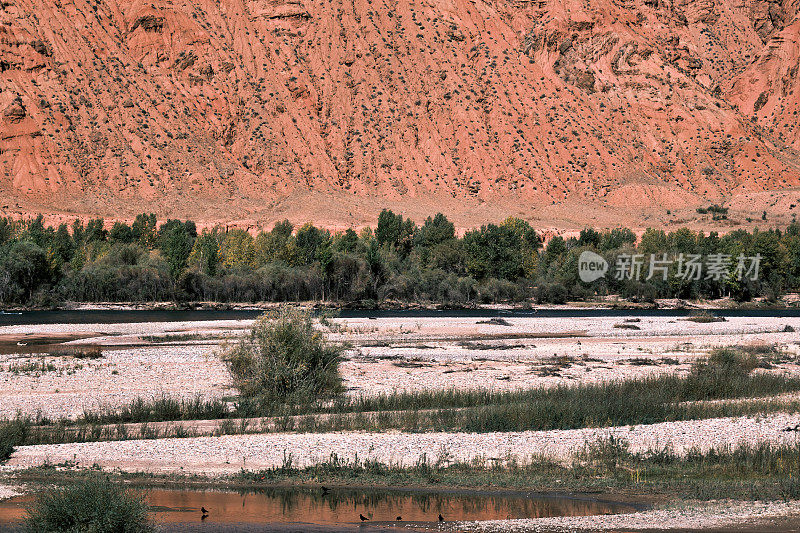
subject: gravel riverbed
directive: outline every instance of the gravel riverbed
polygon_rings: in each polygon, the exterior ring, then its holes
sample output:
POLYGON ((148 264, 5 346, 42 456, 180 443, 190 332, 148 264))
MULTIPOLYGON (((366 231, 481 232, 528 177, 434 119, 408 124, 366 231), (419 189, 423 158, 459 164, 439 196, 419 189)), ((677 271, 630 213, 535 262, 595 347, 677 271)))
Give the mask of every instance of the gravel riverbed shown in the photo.
POLYGON ((98 466, 132 472, 178 472, 211 475, 236 473, 242 469, 255 470, 281 466, 289 456, 293 465, 301 467, 327 461, 332 454, 349 461, 371 459, 385 464, 410 466, 421 460, 470 462, 474 460, 501 461, 511 457, 521 461, 540 456, 566 461, 598 439, 614 436, 628 443, 631 453, 668 448, 678 454, 768 441, 772 443, 796 443, 799 433, 780 431, 786 427, 800 422, 800 416, 779 413, 768 416, 724 418, 661 423, 657 424, 568 430, 484 433, 443 432, 429 433, 411 433, 395 432, 377 433, 359 432, 228 435, 223 436, 25 446, 18 448, 5 468, 14 469, 69 462, 82 467, 98 466))
POLYGON ((800 502, 772 502, 712 501, 700 503, 686 503, 632 513, 614 515, 558 517, 456 523, 451 526, 454 530, 478 533, 567 532, 616 530, 615 531, 691 530, 732 528, 737 531, 758 531, 766 527, 774 531, 780 530, 772 528, 770 522, 776 520, 783 522, 788 519, 800 516, 800 502))
MULTIPOLYGON (((624 379, 666 373, 682 373, 713 347, 735 345, 777 345, 783 357, 767 371, 799 376, 800 319, 735 317, 722 322, 700 323, 666 317, 644 317, 634 322, 618 317, 576 318, 538 318, 534 316, 491 323, 477 318, 423 318, 336 319, 337 328, 328 338, 353 344, 340 368, 350 395, 372 395, 400 390, 466 389, 479 388, 502 390, 624 379)), ((346 461, 371 459, 394 465, 412 465, 423 459, 432 462, 485 460, 487 464, 512 458, 523 461, 534 456, 568 461, 596 440, 613 436, 627 443, 631 452, 668 448, 675 453, 761 443, 796 443, 799 433, 781 431, 800 422, 800 415, 776 413, 762 416, 709 419, 607 428, 474 434, 470 433, 339 432, 323 434, 260 434, 29 446, 19 447, 0 471, 10 476, 19 469, 50 464, 117 469, 128 472, 181 473, 213 476, 280 466, 289 458, 298 467, 327 461, 333 454, 346 461)), ((0 418, 40 414, 53 418, 80 416, 84 410, 114 409, 142 397, 220 398, 233 392, 227 370, 219 357, 221 337, 239 336, 252 321, 228 321, 107 324, 58 324, 0 327, 0 405, 0 418), (40 336, 81 334, 72 344, 100 344, 103 348, 102 359, 83 360, 26 353, 26 340, 40 336), (25 371, 31 363, 53 365, 47 371, 25 371), (187 341, 186 334, 208 338, 187 341)), ((775 518, 786 519, 800 515, 799 502, 715 502, 658 508, 638 513, 597 517, 569 517, 456 524, 462 530, 481 532, 626 530, 712 528, 758 523, 775 518)), ((0 483, 0 499, 15 496, 20 489, 0 483)))
MULTIPOLYGON (((459 389, 480 388, 503 390, 630 378, 668 372, 685 372, 693 360, 705 354, 710 347, 737 344, 779 344, 794 356, 800 349, 797 333, 784 330, 787 325, 800 332, 800 319, 732 317, 725 322, 698 323, 666 317, 645 317, 634 324, 639 330, 614 328, 623 321, 618 317, 590 318, 508 318, 507 325, 487 324, 476 318, 376 319, 336 319, 339 330, 328 337, 354 344, 340 368, 350 395, 372 395, 403 390, 459 389), (578 332, 581 336, 564 336, 578 332)), ((219 356, 219 336, 238 336, 252 321, 228 321, 103 324, 51 324, 0 327, 0 335, 15 352, 0 354, 0 419, 22 415, 75 418, 87 410, 120 407, 135 399, 161 396, 218 398, 233 393, 227 371, 219 356), (68 357, 48 357, 27 353, 15 343, 32 336, 78 334, 88 335, 70 344, 100 344, 104 350, 103 359, 79 361, 68 357), (163 341, 189 333, 213 338, 206 341, 163 341), (19 371, 31 363, 53 364, 53 371, 19 371), (161 344, 146 344, 159 335, 161 344)), ((774 370, 800 374, 800 366, 792 359, 774 370)))

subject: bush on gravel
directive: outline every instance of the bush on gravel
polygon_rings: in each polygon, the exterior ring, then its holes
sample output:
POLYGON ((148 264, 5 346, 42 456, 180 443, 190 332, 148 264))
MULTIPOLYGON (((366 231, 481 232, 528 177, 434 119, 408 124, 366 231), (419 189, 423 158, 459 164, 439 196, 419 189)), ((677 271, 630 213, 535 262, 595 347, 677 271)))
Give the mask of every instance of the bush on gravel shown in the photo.
POLYGON ((331 397, 341 393, 344 389, 338 367, 345 347, 327 342, 321 330, 315 328, 314 320, 309 312, 286 306, 273 313, 266 313, 257 320, 249 334, 223 354, 236 386, 243 397, 271 402, 307 403, 322 398, 331 397))

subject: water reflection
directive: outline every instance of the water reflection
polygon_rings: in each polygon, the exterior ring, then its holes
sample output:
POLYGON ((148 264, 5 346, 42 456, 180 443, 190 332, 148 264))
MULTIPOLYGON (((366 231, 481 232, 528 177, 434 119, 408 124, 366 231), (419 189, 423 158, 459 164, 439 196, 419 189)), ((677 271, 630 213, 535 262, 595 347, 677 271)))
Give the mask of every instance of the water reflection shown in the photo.
MULTIPOLYGON (((440 513, 447 521, 466 520, 485 520, 616 513, 631 510, 630 506, 593 500, 542 496, 532 497, 522 494, 498 494, 467 492, 427 492, 408 490, 372 490, 330 489, 329 493, 318 489, 282 489, 276 488, 251 492, 180 490, 146 490, 146 498, 152 506, 153 518, 170 531, 189 531, 183 526, 200 525, 212 528, 208 531, 246 531, 248 525, 270 525, 282 531, 293 524, 312 524, 326 530, 337 527, 351 528, 360 523, 359 514, 369 518, 367 526, 394 523, 399 515, 403 522, 436 522, 440 513), (201 508, 209 510, 204 520, 201 508)), ((21 521, 25 508, 32 498, 28 496, 0 502, 0 524, 21 521)))

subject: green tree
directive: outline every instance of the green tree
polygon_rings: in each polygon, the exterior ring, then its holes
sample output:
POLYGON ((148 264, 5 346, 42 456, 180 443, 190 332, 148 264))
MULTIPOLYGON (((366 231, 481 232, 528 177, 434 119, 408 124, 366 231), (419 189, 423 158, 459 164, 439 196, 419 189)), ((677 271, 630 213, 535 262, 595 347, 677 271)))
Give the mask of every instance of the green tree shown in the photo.
POLYGON ((601 234, 594 229, 590 228, 586 228, 581 230, 577 243, 579 247, 587 247, 599 248, 601 241, 601 234))
POLYGON ((528 278, 534 277, 538 264, 538 255, 537 250, 542 246, 542 241, 539 235, 527 221, 514 217, 509 217, 503 222, 502 226, 511 229, 519 237, 520 241, 522 259, 523 275, 528 278))
POLYGON ((114 223, 108 235, 109 241, 113 243, 124 243, 126 244, 134 242, 135 238, 131 227, 124 223, 119 221, 114 223))
POLYGON ((658 230, 651 228, 647 228, 643 234, 640 240, 637 250, 639 253, 644 254, 648 259, 650 254, 654 254, 658 256, 668 252, 668 240, 664 230, 658 230))
POLYGON ((198 268, 204 274, 215 277, 218 273, 218 268, 220 260, 220 235, 216 227, 211 231, 204 230, 195 240, 189 256, 188 262, 198 268))
POLYGON ((155 214, 141 214, 137 215, 132 226, 133 239, 146 249, 153 249, 156 245, 158 237, 157 226, 157 218, 155 214))
POLYGON ((625 246, 634 246, 637 240, 636 236, 631 229, 624 228, 616 228, 609 231, 606 231, 601 234, 600 246, 598 247, 603 251, 609 251, 619 249, 625 246))
POLYGON ((44 250, 32 242, 26 241, 18 241, 6 246, 6 250, 0 256, 0 302, 17 302, 24 303, 30 301, 34 292, 42 286, 50 283, 51 279, 50 263, 44 250))
POLYGON ((782 244, 786 254, 787 272, 790 275, 789 286, 796 289, 800 284, 800 230, 800 226, 795 223, 790 226, 785 233, 782 240, 782 244))
POLYGON ((455 226, 442 213, 438 213, 432 218, 428 216, 423 225, 419 229, 414 237, 414 244, 418 246, 428 247, 432 247, 455 238, 455 226))
POLYGON ((543 265, 546 269, 550 269, 553 265, 560 266, 567 252, 567 248, 565 240, 560 236, 554 236, 548 241, 543 254, 543 265))
POLYGON ((16 224, 10 217, 0 217, 0 246, 11 240, 14 237, 16 224))
POLYGON ((228 231, 221 243, 220 250, 220 254, 222 265, 227 269, 249 270, 255 267, 255 258, 256 254, 254 238, 246 231, 241 229, 233 229, 228 231))
MULTIPOLYGON (((49 246, 48 232, 45 227, 43 215, 39 214, 35 219, 28 222, 26 229, 20 240, 28 240, 41 248, 45 249, 49 246)), ((52 228, 49 233, 52 233, 52 228)))
POLYGON ((53 237, 50 250, 51 254, 55 258, 54 267, 59 268, 64 264, 70 262, 75 252, 75 244, 70 234, 66 224, 62 223, 59 226, 53 237))
POLYGON ((687 228, 679 228, 679 229, 669 234, 667 239, 668 243, 668 248, 674 253, 683 253, 685 254, 696 253, 697 247, 697 235, 691 230, 687 228))
POLYGON ((523 275, 523 261, 519 236, 511 227, 489 224, 480 228, 480 230, 473 230, 466 233, 463 238, 464 248, 467 258, 467 271, 473 276, 479 279, 485 279, 491 276, 514 281, 523 275))
POLYGON ((400 215, 396 215, 390 210, 384 209, 380 213, 376 230, 375 235, 380 246, 386 246, 398 252, 401 257, 406 257, 411 250, 416 229, 416 226, 411 219, 405 219, 400 215))
POLYGON ((438 269, 450 273, 461 275, 467 274, 467 257, 462 240, 456 239, 452 239, 438 244, 430 249, 429 256, 427 263, 429 268, 434 269, 438 269))
POLYGON ((288 243, 291 238, 294 227, 288 220, 276 223, 271 232, 261 232, 257 235, 255 244, 256 248, 256 263, 259 265, 264 265, 277 260, 287 261, 287 247, 288 243))
POLYGON ((320 259, 320 254, 323 254, 330 245, 330 233, 326 230, 317 229, 313 224, 307 223, 298 230, 294 240, 295 245, 297 249, 297 259, 300 265, 308 265, 320 259))
POLYGON ((76 245, 77 248, 83 245, 85 240, 84 235, 85 230, 83 222, 79 219, 75 219, 72 224, 72 233, 73 241, 76 245))
POLYGON ((359 238, 355 231, 351 228, 349 228, 335 237, 333 245, 338 252, 355 253, 359 244, 359 238))
POLYGON ((536 250, 540 248, 542 244, 541 238, 530 224, 526 221, 522 219, 514 217, 508 217, 500 226, 511 229, 520 238, 522 245, 532 250, 536 250))
POLYGON ((85 243, 102 242, 106 241, 109 232, 104 229, 104 220, 100 218, 88 220, 84 234, 85 243))
POLYGON ((194 244, 194 239, 197 237, 195 225, 192 221, 182 222, 178 220, 169 220, 160 227, 159 234, 159 246, 169 266, 172 277, 176 279, 185 268, 194 244))
POLYGON ((335 252, 325 263, 325 276, 328 286, 329 298, 336 300, 357 300, 366 298, 371 284, 369 266, 364 258, 348 252, 335 252))
POLYGON ((366 247, 365 256, 370 272, 373 283, 372 290, 373 296, 377 293, 379 287, 386 279, 387 275, 385 263, 380 251, 380 247, 376 238, 372 237, 366 231, 361 237, 366 240, 366 247))

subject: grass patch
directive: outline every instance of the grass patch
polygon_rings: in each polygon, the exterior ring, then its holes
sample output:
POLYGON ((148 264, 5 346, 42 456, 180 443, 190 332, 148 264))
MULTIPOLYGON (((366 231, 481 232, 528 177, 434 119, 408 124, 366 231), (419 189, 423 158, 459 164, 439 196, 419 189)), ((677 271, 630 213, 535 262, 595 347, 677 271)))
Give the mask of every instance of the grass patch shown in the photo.
POLYGON ((29 425, 23 420, 18 419, 11 421, 0 423, 0 465, 8 460, 14 451, 15 447, 22 445, 25 441, 28 434, 29 425))
MULTIPOLYGON (((571 384, 510 391, 449 389, 399 392, 368 397, 340 397, 296 403, 279 403, 259 397, 237 399, 230 403, 220 399, 178 399, 163 397, 147 401, 139 399, 120 409, 85 413, 78 421, 35 419, 22 421, 29 426, 44 426, 28 433, 26 444, 177 436, 193 436, 194 432, 181 426, 149 428, 132 433, 122 424, 198 420, 232 420, 227 426, 217 428, 218 433, 297 431, 314 432, 349 430, 462 431, 479 432, 571 429, 762 414, 777 412, 800 412, 800 401, 777 400, 770 397, 800 390, 800 378, 755 371, 761 361, 755 354, 736 349, 715 349, 707 359, 695 361, 688 375, 662 375, 598 383, 571 384), (251 425, 243 423, 242 418, 270 418, 251 425), (719 402, 726 399, 747 401, 719 402)), ((576 361, 566 359, 546 368, 555 372, 576 361)), ((633 359, 630 364, 650 364, 658 361, 633 359)))
POLYGON ((660 364, 658 361, 651 358, 641 357, 633 357, 635 358, 628 359, 627 362, 629 365, 636 366, 652 366, 660 364))
POLYGON ((184 333, 157 335, 146 335, 141 337, 142 340, 146 342, 155 344, 162 343, 179 343, 193 341, 214 341, 230 339, 232 335, 222 334, 198 333, 184 333))
POLYGON ((416 464, 404 467, 360 459, 347 461, 333 454, 325 461, 301 468, 296 465, 291 454, 285 453, 282 466, 258 471, 241 471, 236 477, 244 482, 269 484, 300 483, 346 484, 355 485, 471 486, 517 488, 535 491, 562 490, 632 490, 639 493, 666 492, 688 499, 739 499, 762 500, 789 499, 800 497, 795 480, 800 472, 800 445, 777 445, 765 444, 689 452, 681 457, 667 449, 653 449, 640 453, 631 453, 627 441, 617 438, 604 438, 588 444, 571 462, 563 463, 541 456, 534 456, 524 459, 508 457, 462 463, 441 459, 431 462, 424 454, 416 464))
POLYGON ((8 368, 9 372, 16 375, 21 374, 43 374, 49 372, 54 372, 58 370, 58 368, 54 363, 45 361, 43 358, 38 361, 32 361, 21 363, 12 363, 8 368))
MULTIPOLYGON (((676 454, 668 448, 656 448, 641 452, 632 452, 624 439, 606 437, 589 443, 571 461, 561 462, 545 456, 479 458, 467 463, 452 460, 448 450, 440 450, 436 461, 424 455, 413 465, 402 466, 361 458, 348 460, 331 453, 327 460, 300 468, 291 453, 285 452, 281 466, 262 470, 243 470, 231 476, 208 478, 196 475, 127 473, 107 473, 111 479, 128 480, 144 485, 185 484, 247 488, 294 485, 366 487, 372 486, 431 488, 473 488, 516 489, 541 493, 566 491, 669 495, 670 499, 703 500, 730 499, 763 501, 800 498, 800 444, 777 445, 765 443, 676 454)), ((75 469, 73 462, 60 465, 45 465, 15 473, 15 480, 22 482, 55 482, 91 479, 98 474, 88 469, 75 469)))
POLYGON ((718 317, 711 312, 706 310, 701 310, 693 313, 686 318, 680 319, 678 320, 689 321, 699 323, 705 323, 724 322, 727 320, 723 317, 718 317))
POLYGON ((488 344, 477 342, 466 341, 462 341, 457 344, 461 347, 470 350, 510 350, 519 348, 523 348, 527 345, 518 343, 516 344, 488 344))
POLYGON ((72 357, 78 359, 98 359, 103 357, 102 349, 100 345, 66 345, 64 346, 60 346, 51 350, 48 355, 55 357, 72 357))
POLYGON ((494 325, 507 326, 512 326, 512 324, 507 320, 503 318, 499 317, 494 317, 487 320, 476 321, 476 324, 494 325))
POLYGON ((199 396, 190 399, 161 396, 152 400, 136 399, 121 409, 98 411, 85 411, 78 422, 86 424, 115 424, 190 420, 221 419, 226 418, 232 415, 228 405, 224 400, 214 399, 206 400, 199 396))

